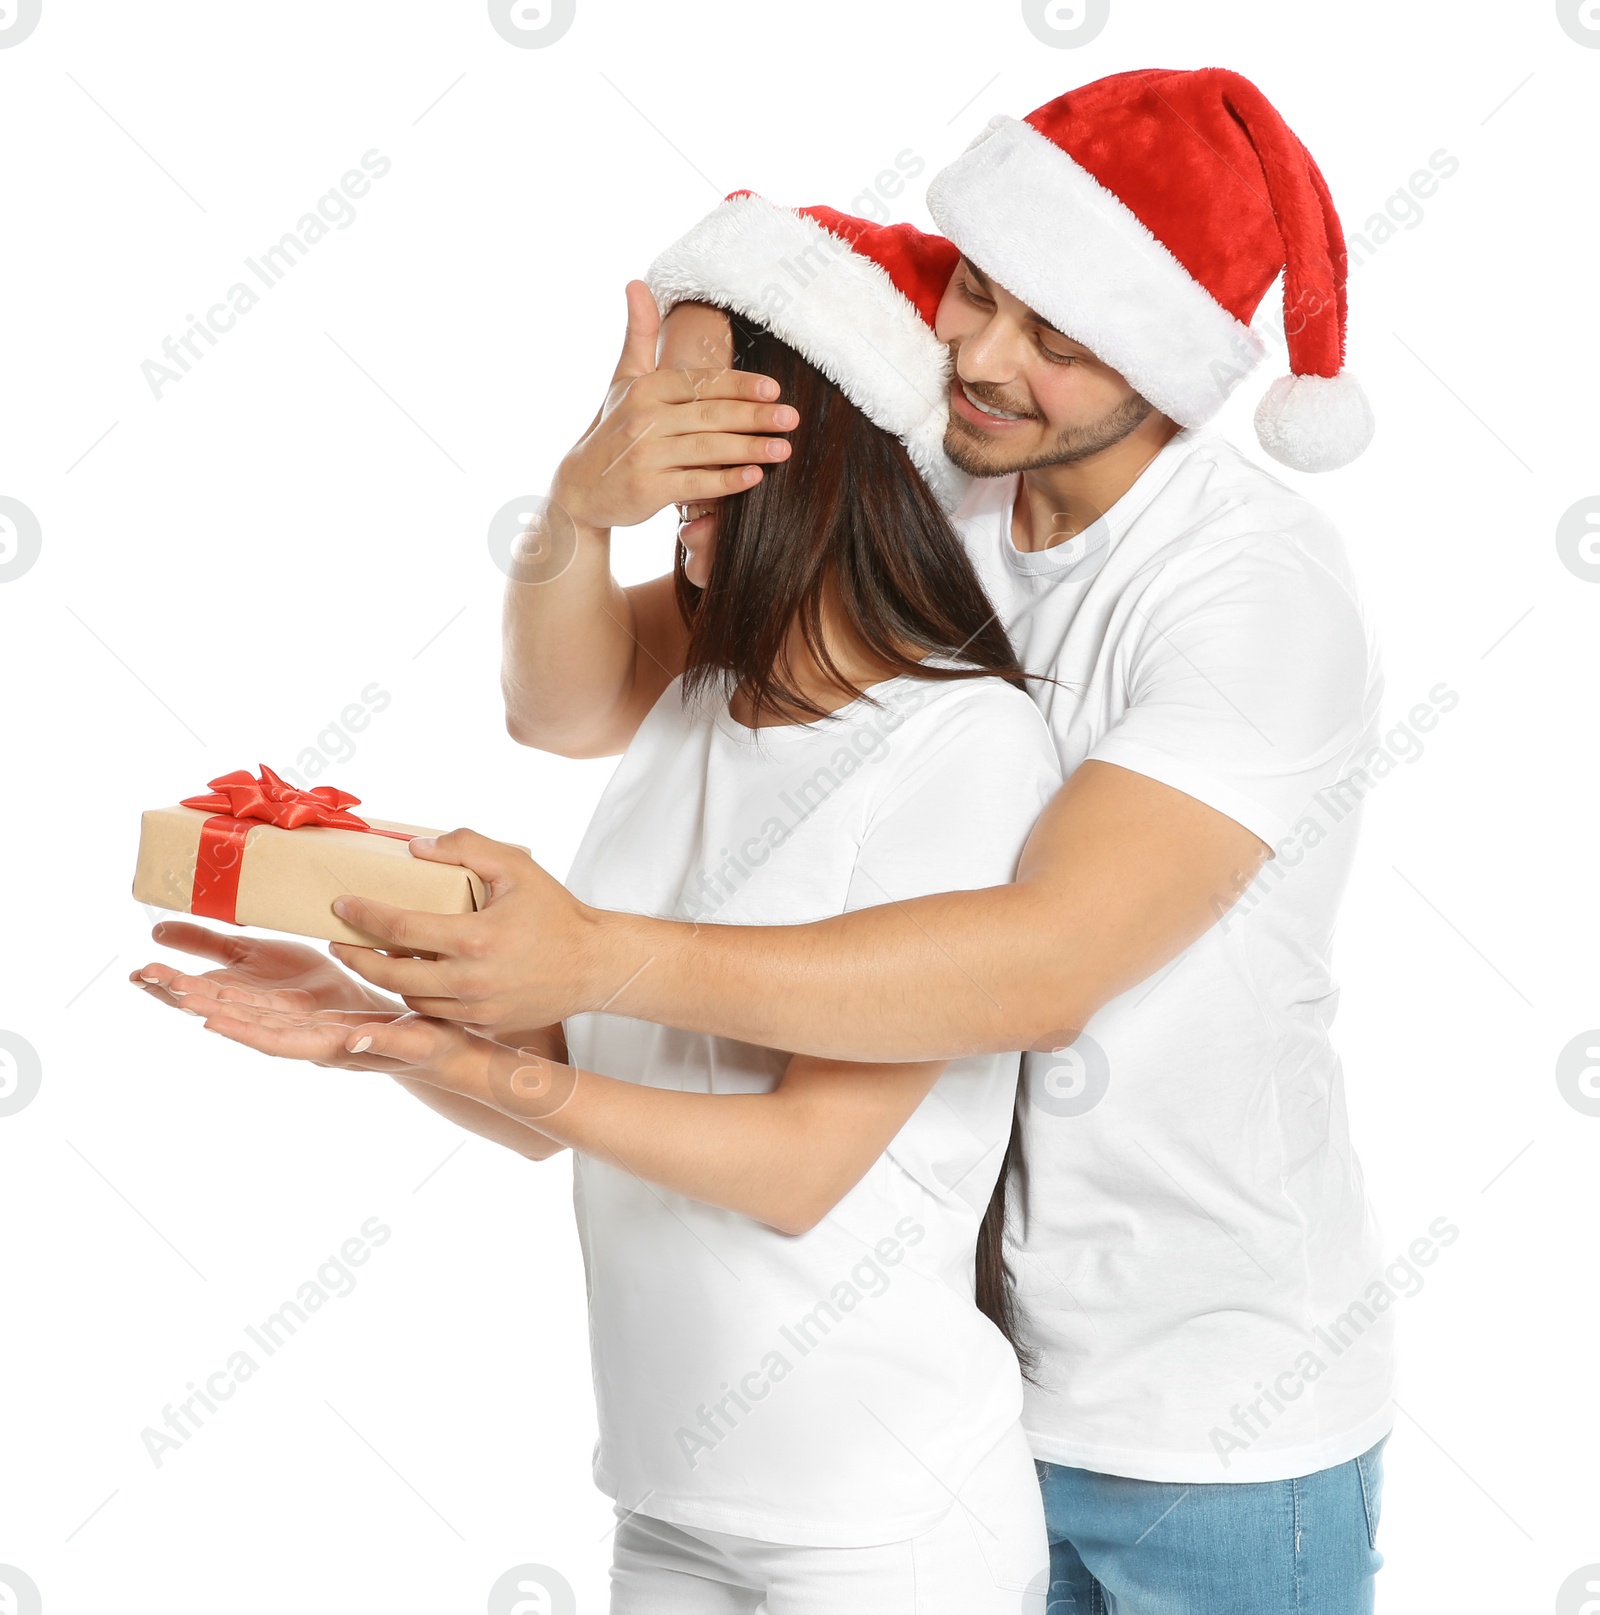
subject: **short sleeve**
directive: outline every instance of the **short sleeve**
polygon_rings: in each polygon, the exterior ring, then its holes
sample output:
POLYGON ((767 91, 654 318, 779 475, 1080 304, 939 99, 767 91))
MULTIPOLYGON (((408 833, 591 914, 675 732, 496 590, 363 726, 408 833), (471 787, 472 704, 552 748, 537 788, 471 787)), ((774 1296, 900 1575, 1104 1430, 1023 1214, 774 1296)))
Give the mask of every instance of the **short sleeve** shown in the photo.
POLYGON ((1159 575, 1157 584, 1133 603, 1126 644, 1128 707, 1088 755, 1156 779, 1208 804, 1274 846, 1288 834, 1315 793, 1345 777, 1375 720, 1382 687, 1375 655, 1358 603, 1346 582, 1291 539, 1260 538, 1199 552, 1159 575))
POLYGON ((1043 716, 1025 692, 994 677, 937 685, 934 694, 888 742, 891 770, 869 809, 845 907, 863 908, 940 892, 1001 885, 1013 880, 1019 856, 1037 817, 1061 786, 1060 763, 1043 716))

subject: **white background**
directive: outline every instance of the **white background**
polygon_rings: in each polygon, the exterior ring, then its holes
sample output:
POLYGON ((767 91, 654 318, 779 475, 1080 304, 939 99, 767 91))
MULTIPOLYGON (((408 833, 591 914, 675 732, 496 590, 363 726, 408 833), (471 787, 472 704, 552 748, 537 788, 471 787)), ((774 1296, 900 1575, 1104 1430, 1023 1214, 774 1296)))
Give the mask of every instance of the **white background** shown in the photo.
MULTIPOLYGON (((1116 0, 1097 39, 1041 43, 1011 0, 781 6, 580 0, 570 32, 542 49, 514 49, 475 3, 45 4, 35 32, 0 55, 0 489, 39 519, 39 560, 0 586, 5 733, 3 1027, 38 1051, 40 1092, 0 1124, 0 1558, 38 1583, 47 1615, 104 1609, 475 1611, 519 1562, 558 1568, 585 1613, 603 1610, 610 1510, 588 1480, 593 1418, 567 1164, 535 1166, 453 1130, 383 1080, 266 1063, 134 994, 124 977, 149 956, 148 916, 127 896, 139 815, 228 770, 323 751, 374 814, 518 839, 562 872, 609 768, 521 751, 504 736, 496 686, 499 584, 485 530, 503 504, 537 490, 595 407, 621 337, 622 283, 730 188, 847 206, 906 150, 928 167, 888 208, 923 223, 922 186, 997 110, 1019 114, 1076 83, 1129 67, 1229 65, 1259 82, 1315 154, 1354 233, 1442 149, 1461 166, 1351 277, 1350 361, 1375 403, 1381 435, 1354 468, 1304 482, 1347 535, 1386 654, 1391 722, 1445 680, 1461 701, 1370 800, 1362 859, 1342 917, 1340 1039, 1357 1140, 1393 1251, 1446 1215, 1463 1231, 1403 1309, 1402 1417, 1388 1454, 1380 1609, 1549 1609, 1575 1569, 1600 1560, 1595 1191, 1600 1125, 1557 1091, 1557 1053, 1600 1019, 1596 958, 1594 678, 1600 566, 1564 567, 1554 537, 1562 512, 1596 494, 1594 278, 1600 52, 1568 37, 1552 3, 1290 5, 1283 0, 1116 0), (326 1307, 158 1469, 140 1437, 374 1215, 393 1236, 326 1307), (330 235, 158 401, 140 370, 374 147, 393 167, 330 235), (373 683, 391 698, 359 734, 329 727, 373 683)), ((665 569, 671 530, 659 521, 618 540, 626 576, 665 569)), ((1220 427, 1243 445, 1267 370, 1243 387, 1220 427)))

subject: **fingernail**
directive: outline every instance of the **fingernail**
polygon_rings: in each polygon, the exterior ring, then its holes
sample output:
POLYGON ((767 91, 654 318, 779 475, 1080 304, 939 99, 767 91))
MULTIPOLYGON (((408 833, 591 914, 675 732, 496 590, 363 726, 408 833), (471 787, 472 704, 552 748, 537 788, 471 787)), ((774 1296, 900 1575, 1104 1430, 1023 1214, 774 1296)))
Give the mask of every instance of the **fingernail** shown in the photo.
POLYGON ((345 899, 341 898, 333 902, 332 907, 335 914, 342 918, 347 917, 349 906, 345 899))
POLYGON ((370 1048, 373 1040, 371 1036, 363 1036, 347 1046, 347 1051, 353 1054, 358 1054, 364 1052, 370 1048))
POLYGON ((746 485, 751 484, 759 479, 760 472, 758 467, 751 466, 745 469, 742 476, 742 480, 746 485))
POLYGON ((182 1012, 199 1018, 206 1019, 204 1013, 198 1010, 186 1007, 182 1007, 182 1012))
POLYGON ((417 837, 412 839, 410 844, 413 849, 421 848, 427 850, 433 850, 437 844, 437 837, 417 837))
POLYGON ((166 990, 174 997, 183 997, 189 995, 183 990, 178 989, 175 987, 170 987, 166 990))
POLYGON ((148 974, 141 974, 138 979, 146 983, 159 985, 159 978, 148 974))
POLYGON ((780 389, 777 383, 767 379, 759 384, 759 396, 764 399, 774 399, 779 396, 780 389))

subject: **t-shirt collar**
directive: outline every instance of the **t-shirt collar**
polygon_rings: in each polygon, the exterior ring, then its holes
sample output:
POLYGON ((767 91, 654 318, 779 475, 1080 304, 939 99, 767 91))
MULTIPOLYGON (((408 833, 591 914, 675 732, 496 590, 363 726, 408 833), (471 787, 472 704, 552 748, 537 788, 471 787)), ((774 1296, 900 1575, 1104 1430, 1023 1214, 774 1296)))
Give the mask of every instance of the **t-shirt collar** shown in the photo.
POLYGON ((1011 518, 1021 485, 1021 474, 976 481, 957 518, 995 521, 1002 555, 1017 573, 1060 580, 1092 560, 1096 571, 1107 550, 1149 505, 1196 444, 1199 434, 1195 428, 1183 428, 1168 441, 1111 509, 1073 537, 1040 551, 1019 551, 1011 539, 1011 518))

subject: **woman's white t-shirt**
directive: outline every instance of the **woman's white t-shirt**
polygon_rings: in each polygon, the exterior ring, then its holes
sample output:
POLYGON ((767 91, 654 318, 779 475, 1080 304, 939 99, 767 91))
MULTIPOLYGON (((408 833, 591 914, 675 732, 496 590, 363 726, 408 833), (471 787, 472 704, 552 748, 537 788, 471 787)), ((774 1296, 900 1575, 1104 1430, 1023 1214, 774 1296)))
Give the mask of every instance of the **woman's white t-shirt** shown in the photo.
MULTIPOLYGON (((974 1242, 1009 1139, 1019 1060, 1010 1054, 956 1059, 863 1180, 810 1232, 789 1237, 742 1215, 699 1203, 584 1155, 575 1158, 575 1202, 588 1279, 592 1356, 600 1426, 594 1478, 621 1505, 685 1526, 807 1546, 863 1546, 904 1539, 938 1523, 968 1475, 1020 1416, 1021 1379, 1011 1347, 974 1305, 974 1242)), ((675 680, 640 727, 603 796, 568 876, 579 899, 610 909, 721 924, 794 924, 937 892, 1007 883, 1033 822, 1061 784, 1056 752, 1040 711, 1024 692, 994 677, 946 681, 902 675, 819 723, 751 729, 732 721, 722 700, 687 700, 675 680)), ((694 1092, 760 1093, 778 1085, 787 1054, 600 1012, 566 1021, 572 1063, 615 1078, 694 1092)), ((952 995, 980 990, 951 959, 946 986, 952 995)))

